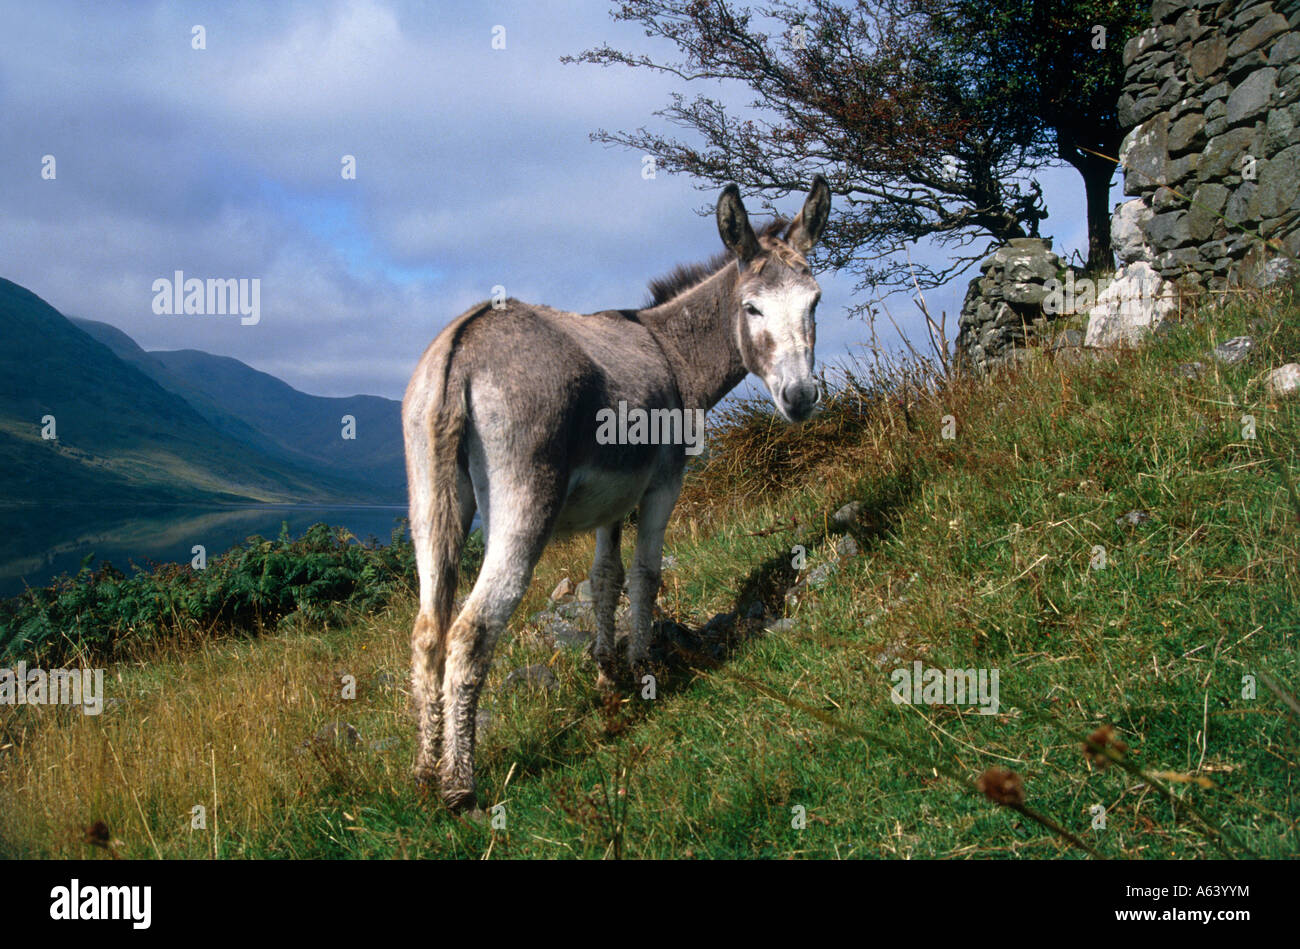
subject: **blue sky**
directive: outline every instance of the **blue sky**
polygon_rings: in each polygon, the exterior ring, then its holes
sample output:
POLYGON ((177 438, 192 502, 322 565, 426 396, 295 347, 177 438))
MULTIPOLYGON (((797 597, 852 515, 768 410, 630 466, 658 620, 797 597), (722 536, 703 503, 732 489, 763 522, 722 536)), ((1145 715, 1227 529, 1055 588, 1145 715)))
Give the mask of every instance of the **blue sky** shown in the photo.
MULTIPOLYGON (((646 181, 638 154, 589 142, 590 131, 656 126, 652 112, 688 86, 640 71, 561 64, 559 58, 602 43, 660 55, 674 52, 609 17, 610 3, 435 3, 328 0, 310 3, 0 3, 0 275, 28 287, 65 313, 113 323, 148 349, 194 348, 237 358, 316 395, 370 393, 399 398, 419 354, 445 324, 500 283, 515 297, 579 311, 639 305, 648 279, 720 247, 712 220, 693 213, 713 200, 689 179, 664 174, 646 181), (198 277, 259 277, 262 285, 262 320, 254 327, 235 319, 154 315, 151 282, 179 270, 198 277), (57 160, 57 179, 41 180, 41 160, 49 153, 57 160), (343 155, 356 156, 356 180, 340 176, 343 155), (207 49, 191 49, 192 26, 204 26, 207 49), (492 29, 505 26, 506 49, 492 49, 492 29)), ((1052 216, 1042 228, 1062 254, 1086 247, 1082 186, 1076 172, 1063 166, 1040 174, 1052 216)), ((855 279, 826 273, 819 315, 818 358, 835 363, 867 340, 866 325, 844 318, 855 279)), ((951 335, 969 274, 928 297, 933 311, 948 310, 951 335)), ((914 306, 905 295, 886 303, 914 342, 926 339, 914 306)), ((747 101, 744 88, 712 90, 731 103, 747 101)), ((888 322, 878 328, 887 348, 902 347, 888 322)), ((785 211, 796 212, 803 195, 791 195, 785 211)))

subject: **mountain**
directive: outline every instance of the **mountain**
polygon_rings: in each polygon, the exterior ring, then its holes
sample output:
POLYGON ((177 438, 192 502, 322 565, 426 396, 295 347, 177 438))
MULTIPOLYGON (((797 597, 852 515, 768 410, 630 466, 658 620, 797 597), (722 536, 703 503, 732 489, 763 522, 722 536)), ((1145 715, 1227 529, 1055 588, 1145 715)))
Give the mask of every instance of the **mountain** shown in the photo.
POLYGON ((122 358, 27 289, 0 277, 0 500, 27 502, 111 502, 298 501, 344 503, 374 501, 371 485, 309 464, 294 462, 221 430, 185 398, 161 384, 135 364, 122 358), (41 438, 44 417, 53 416, 56 439, 41 438))
POLYGON ((368 485, 368 502, 404 503, 406 494, 403 439, 400 418, 400 402, 375 396, 323 397, 302 393, 272 375, 259 371, 238 360, 194 350, 144 351, 125 333, 103 322, 73 318, 74 323, 165 389, 183 398, 221 432, 281 460, 368 485), (342 419, 347 414, 355 419, 356 439, 342 439, 342 419))

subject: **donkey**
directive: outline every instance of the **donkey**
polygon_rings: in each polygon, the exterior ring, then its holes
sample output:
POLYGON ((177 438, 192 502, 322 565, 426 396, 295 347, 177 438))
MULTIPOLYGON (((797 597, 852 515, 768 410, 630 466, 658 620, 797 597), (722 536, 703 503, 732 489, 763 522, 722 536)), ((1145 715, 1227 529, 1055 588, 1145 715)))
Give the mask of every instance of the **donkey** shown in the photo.
POLYGON ((445 328, 422 354, 405 394, 402 411, 413 541, 420 585, 419 611, 412 634, 412 691, 419 729, 415 776, 420 786, 437 789, 452 810, 475 807, 473 760, 477 703, 496 642, 529 585, 536 564, 550 537, 595 530, 596 542, 591 578, 597 630, 592 650, 601 688, 612 688, 618 669, 614 651, 614 616, 625 577, 620 548, 621 525, 628 512, 639 509, 634 559, 626 578, 632 608, 626 660, 637 682, 648 667, 653 607, 658 594, 664 531, 681 489, 686 454, 680 444, 601 444, 597 414, 623 403, 648 410, 707 411, 752 371, 764 381, 778 412, 791 423, 808 419, 822 398, 814 376, 814 311, 821 292, 804 255, 815 245, 829 217, 830 189, 818 175, 798 217, 787 226, 779 219, 756 236, 735 184, 723 189, 715 212, 726 253, 651 283, 652 299, 647 307, 581 315, 513 300, 476 305, 445 328), (452 622, 461 550, 476 510, 480 515, 486 551, 477 581, 452 622))

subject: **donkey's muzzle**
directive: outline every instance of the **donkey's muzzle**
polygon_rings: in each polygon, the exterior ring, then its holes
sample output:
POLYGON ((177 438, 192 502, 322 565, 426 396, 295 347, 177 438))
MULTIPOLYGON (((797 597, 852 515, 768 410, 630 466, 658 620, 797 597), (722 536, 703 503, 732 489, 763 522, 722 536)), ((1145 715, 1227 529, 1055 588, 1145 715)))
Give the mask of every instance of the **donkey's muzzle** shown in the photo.
POLYGON ((791 421, 798 422, 803 421, 810 417, 821 400, 821 391, 814 381, 792 381, 781 386, 777 397, 783 412, 791 421))

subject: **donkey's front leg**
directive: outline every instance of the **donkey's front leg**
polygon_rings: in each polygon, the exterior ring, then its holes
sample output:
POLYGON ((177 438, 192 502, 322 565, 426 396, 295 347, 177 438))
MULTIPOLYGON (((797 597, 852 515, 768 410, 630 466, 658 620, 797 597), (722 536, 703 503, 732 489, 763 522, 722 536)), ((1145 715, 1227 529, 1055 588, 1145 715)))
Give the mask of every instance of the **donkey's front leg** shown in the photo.
POLYGON ((592 654, 598 668, 597 687, 604 689, 613 688, 616 675, 614 643, 615 635, 615 615, 625 576, 620 549, 622 520, 597 529, 595 553, 591 574, 591 578, 596 626, 596 637, 592 654))
POLYGON ((631 634, 628 646, 628 663, 638 688, 649 671, 649 653, 654 608, 660 586, 663 542, 667 523, 677 499, 681 484, 679 477, 669 484, 645 495, 639 508, 637 536, 633 563, 628 575, 629 596, 631 601, 631 634))

